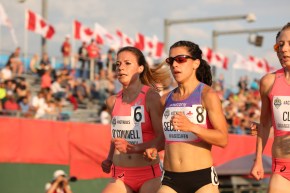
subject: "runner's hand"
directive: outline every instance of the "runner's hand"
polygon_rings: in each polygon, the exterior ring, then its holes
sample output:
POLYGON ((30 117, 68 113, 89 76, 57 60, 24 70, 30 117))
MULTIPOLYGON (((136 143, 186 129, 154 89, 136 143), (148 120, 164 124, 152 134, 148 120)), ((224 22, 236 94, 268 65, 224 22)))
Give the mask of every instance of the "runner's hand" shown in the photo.
POLYGON ((101 165, 103 172, 108 173, 110 173, 112 164, 112 161, 108 159, 107 159, 103 161, 101 165))
POLYGON ((114 141, 113 142, 115 146, 115 147, 119 152, 126 153, 132 153, 132 151, 134 146, 124 139, 122 138, 116 138, 112 140, 114 141))

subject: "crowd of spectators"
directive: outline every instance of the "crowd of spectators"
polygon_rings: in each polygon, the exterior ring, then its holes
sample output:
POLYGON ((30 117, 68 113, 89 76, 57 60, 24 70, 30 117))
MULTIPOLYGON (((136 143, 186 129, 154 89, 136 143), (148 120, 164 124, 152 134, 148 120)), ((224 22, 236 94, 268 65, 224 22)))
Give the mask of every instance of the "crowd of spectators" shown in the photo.
POLYGON ((213 87, 219 94, 221 99, 224 112, 229 128, 229 133, 242 134, 251 134, 251 128, 250 130, 251 123, 256 122, 258 123, 259 121, 261 109, 261 101, 259 91, 259 80, 255 79, 250 83, 247 76, 242 76, 237 84, 237 91, 235 92, 232 90, 224 87, 222 78, 220 78, 214 82, 213 87))
MULTIPOLYGON (((100 123, 109 124, 110 116, 105 106, 105 101, 107 97, 118 92, 121 88, 115 76, 115 60, 116 54, 114 48, 109 48, 104 59, 100 57, 102 55, 101 50, 93 40, 90 44, 83 43, 79 49, 76 57, 79 68, 73 68, 69 67, 70 63, 69 57, 70 48, 69 37, 66 37, 61 49, 64 65, 60 69, 53 68, 48 53, 43 53, 40 59, 37 54, 33 55, 30 61, 29 69, 25 70, 20 58, 20 48, 17 48, 10 56, 5 66, 0 69, 0 114, 5 115, 15 115, 28 118, 43 119, 63 120, 62 113, 62 107, 71 106, 74 111, 81 107, 87 107, 88 102, 96 103, 100 105, 100 111, 95 115, 100 117, 100 123), (22 73, 29 74, 35 78, 34 84, 29 84, 22 73), (89 78, 90 62, 94 65, 93 79, 89 78), (31 91, 31 86, 39 88, 36 93, 31 91)), ((218 93, 220 97, 229 128, 229 133, 242 134, 250 134, 250 128, 251 122, 259 122, 260 110, 259 80, 255 79, 250 82, 246 75, 241 77, 237 84, 238 92, 224 87, 224 78, 221 74, 214 82, 213 87, 218 93)), ((147 58, 151 56, 148 54, 147 58)))

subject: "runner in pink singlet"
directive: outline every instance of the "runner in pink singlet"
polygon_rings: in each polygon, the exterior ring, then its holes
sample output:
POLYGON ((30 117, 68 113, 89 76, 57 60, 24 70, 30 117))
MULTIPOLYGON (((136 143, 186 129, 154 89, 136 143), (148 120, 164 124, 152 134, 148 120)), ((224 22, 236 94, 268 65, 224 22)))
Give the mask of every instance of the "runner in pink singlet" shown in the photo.
POLYGON ((161 150, 164 144, 160 146, 159 140, 164 141, 164 136, 162 132, 162 106, 160 100, 160 96, 157 90, 157 82, 166 86, 167 79, 171 79, 169 71, 164 69, 161 65, 152 71, 146 62, 145 58, 141 51, 134 47, 124 47, 119 50, 117 54, 116 71, 119 82, 122 84, 122 90, 116 95, 111 96, 105 101, 112 115, 111 126, 112 143, 106 160, 102 161, 102 170, 107 173, 112 173, 112 179, 102 192, 105 193, 141 193, 156 192, 160 186, 162 173, 159 165, 160 161, 158 154, 154 155, 155 159, 149 160, 144 158, 144 151, 148 148, 153 147, 161 150))
POLYGON ((290 187, 290 112, 290 23, 288 23, 279 31, 276 37, 276 43, 274 48, 277 53, 278 58, 281 64, 282 68, 273 73, 266 74, 260 81, 260 91, 262 103, 260 123, 257 137, 256 156, 251 173, 257 180, 264 178, 264 172, 262 160, 262 155, 269 136, 271 126, 274 128, 274 141, 272 145, 272 172, 268 193, 289 193, 290 187))

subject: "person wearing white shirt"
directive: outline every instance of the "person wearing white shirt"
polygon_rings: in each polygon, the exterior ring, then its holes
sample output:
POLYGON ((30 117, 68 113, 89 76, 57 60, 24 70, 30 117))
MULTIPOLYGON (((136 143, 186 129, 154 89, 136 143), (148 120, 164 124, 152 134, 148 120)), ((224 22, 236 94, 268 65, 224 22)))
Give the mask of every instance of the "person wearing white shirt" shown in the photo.
POLYGON ((32 99, 31 104, 34 109, 35 113, 34 118, 38 119, 39 118, 40 118, 45 115, 46 110, 47 106, 46 101, 45 103, 44 93, 41 91, 40 90, 37 94, 37 96, 34 96, 32 99))

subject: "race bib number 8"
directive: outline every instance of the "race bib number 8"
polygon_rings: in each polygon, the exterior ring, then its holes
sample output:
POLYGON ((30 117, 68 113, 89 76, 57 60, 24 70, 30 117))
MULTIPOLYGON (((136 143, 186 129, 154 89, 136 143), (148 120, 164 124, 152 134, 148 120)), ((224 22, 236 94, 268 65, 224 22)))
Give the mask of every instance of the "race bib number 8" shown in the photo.
POLYGON ((179 112, 181 112, 192 122, 196 124, 202 124, 200 125, 206 124, 206 116, 207 114, 205 108, 200 105, 193 105, 190 107, 169 107, 164 111, 163 118, 163 126, 165 138, 169 141, 193 141, 197 139, 196 135, 190 132, 185 132, 177 130, 174 130, 171 121, 172 116, 179 112))

